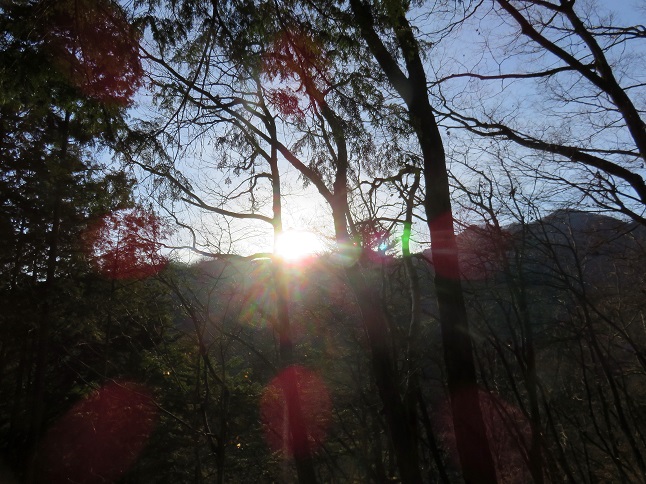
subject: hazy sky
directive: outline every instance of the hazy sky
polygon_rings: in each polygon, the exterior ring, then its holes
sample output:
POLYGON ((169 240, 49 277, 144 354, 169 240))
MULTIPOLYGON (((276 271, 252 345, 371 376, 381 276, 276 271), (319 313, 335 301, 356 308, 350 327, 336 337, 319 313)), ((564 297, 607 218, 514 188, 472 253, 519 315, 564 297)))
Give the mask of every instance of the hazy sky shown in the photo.
MULTIPOLYGON (((505 57, 503 44, 495 46, 499 50, 482 58, 482 46, 488 43, 495 45, 494 37, 500 34, 495 19, 492 24, 488 16, 480 22, 456 31, 450 41, 445 40, 436 46, 429 57, 429 79, 433 80, 433 75, 440 75, 472 66, 483 67, 485 61, 496 63, 503 69, 514 69, 514 57, 505 57)), ((286 229, 310 230, 331 236, 332 222, 330 212, 322 198, 311 185, 305 190, 295 170, 283 161, 286 172, 283 177, 284 211, 284 225, 286 229)), ((237 239, 236 250, 243 253, 270 251, 272 242, 270 227, 259 224, 251 224, 247 221, 234 221, 223 223, 220 216, 214 217, 185 212, 195 226, 199 226, 201 233, 212 232, 216 240, 223 231, 230 230, 237 239)), ((210 202, 208 190, 221 193, 231 188, 223 182, 223 176, 216 171, 206 171, 204 161, 183 159, 189 178, 193 179, 196 187, 201 186, 206 200, 210 202)), ((609 8, 616 11, 620 24, 629 25, 646 24, 646 0, 597 0, 600 11, 609 8)), ((530 92, 526 86, 505 92, 501 95, 492 95, 491 100, 475 99, 478 103, 499 103, 499 109, 512 109, 514 103, 535 102, 535 97, 541 92, 530 92)), ((154 109, 150 107, 147 96, 142 94, 140 107, 134 114, 145 117, 155 115, 154 109)), ((458 134, 452 132, 451 139, 445 131, 444 137, 449 150, 459 146, 458 134)), ((422 14, 415 19, 421 32, 433 28, 426 23, 432 17, 426 17, 422 14)), ((259 209, 266 215, 271 215, 269 199, 259 209)), ((420 226, 416 238, 423 241, 427 239, 424 228, 420 226)), ((472 154, 474 161, 487 162, 483 155, 472 154)), ((204 160, 213 162, 208 151, 203 153, 204 160)), ((456 176, 460 176, 459 166, 453 165, 456 176)), ((578 5, 588 4, 590 0, 579 0, 578 5)), ((485 12, 489 5, 485 2, 485 12)), ((433 41, 432 35, 427 39, 433 41)), ((222 248, 227 248, 226 242, 222 248)))

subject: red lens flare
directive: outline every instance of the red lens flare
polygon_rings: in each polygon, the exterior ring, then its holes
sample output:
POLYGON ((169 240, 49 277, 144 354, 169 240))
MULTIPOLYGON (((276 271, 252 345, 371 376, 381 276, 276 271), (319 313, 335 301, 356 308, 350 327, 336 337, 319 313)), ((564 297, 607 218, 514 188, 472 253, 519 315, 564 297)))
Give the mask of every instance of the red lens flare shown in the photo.
POLYGON ((114 3, 107 0, 66 0, 52 2, 52 15, 47 38, 48 45, 62 74, 86 95, 102 102, 123 106, 131 105, 132 97, 142 84, 143 70, 139 55, 139 35, 129 24, 124 14, 114 3))
POLYGON ((431 233, 431 249, 430 253, 433 266, 435 271, 439 276, 447 278, 456 279, 460 278, 457 249, 457 243, 454 230, 454 226, 452 214, 448 212, 435 217, 429 222, 429 226, 431 233))
POLYGON ((300 120, 303 120, 305 116, 305 112, 301 107, 299 101, 299 97, 297 93, 284 88, 277 88, 275 89, 268 89, 266 96, 269 104, 273 106, 283 115, 289 117, 294 117, 300 120))
POLYGON ((511 234, 491 225, 467 227, 458 237, 458 242, 461 274, 463 280, 474 281, 480 281, 490 278, 503 269, 503 261, 507 257, 506 253, 510 246, 511 234))
POLYGON ((433 230, 431 250, 424 251, 427 260, 432 263, 437 274, 450 279, 459 279, 467 281, 481 281, 489 278, 499 271, 503 269, 503 261, 506 257, 506 252, 511 245, 511 234, 492 225, 478 226, 473 225, 468 227, 458 235, 454 235, 454 227, 452 215, 448 213, 437 217, 430 223, 433 230))
MULTIPOLYGON (((488 439, 497 474, 501 482, 518 483, 531 482, 531 475, 527 466, 525 455, 531 444, 531 427, 527 418, 519 408, 505 401, 501 397, 483 390, 479 390, 480 405, 484 420, 488 439)), ((447 401, 442 406, 438 414, 439 420, 439 426, 443 440, 450 451, 455 465, 460 466, 456 446, 456 440, 453 428, 451 409, 451 403, 447 401)), ((464 390, 458 392, 453 396, 456 405, 460 406, 463 399, 472 398, 472 393, 464 390)))
POLYGON ((69 482, 82 483, 115 482, 125 474, 134 464, 144 448, 157 422, 157 412, 150 392, 142 385, 129 382, 113 382, 104 386, 76 405, 54 424, 45 435, 39 447, 40 482, 69 482))
POLYGON ((331 400, 325 384, 317 374, 300 366, 291 366, 285 369, 272 380, 263 391, 260 404, 262 421, 264 426, 265 436, 270 447, 274 451, 280 451, 286 456, 298 455, 302 450, 294 437, 299 431, 307 437, 307 445, 311 451, 315 451, 323 442, 326 436, 331 416, 331 400), (299 400, 302 418, 299 429, 290 429, 289 421, 294 421, 288 417, 287 398, 294 388, 299 400))
POLYGON ((167 259, 160 253, 162 246, 161 241, 170 235, 170 231, 161 219, 154 214, 140 209, 133 209, 114 212, 106 215, 88 228, 84 235, 89 257, 96 270, 106 277, 113 279, 141 279, 149 277, 161 271, 167 264, 167 259))

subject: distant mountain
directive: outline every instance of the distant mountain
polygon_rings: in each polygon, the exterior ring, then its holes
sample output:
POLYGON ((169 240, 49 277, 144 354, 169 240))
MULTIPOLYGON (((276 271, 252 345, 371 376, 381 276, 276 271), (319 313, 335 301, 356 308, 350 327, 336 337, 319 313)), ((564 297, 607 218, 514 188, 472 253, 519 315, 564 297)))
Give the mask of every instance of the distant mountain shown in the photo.
POLYGON ((513 235, 515 251, 524 250, 529 263, 543 266, 554 272, 566 273, 561 275, 576 279, 580 277, 589 287, 601 290, 620 290, 626 286, 644 283, 643 270, 643 263, 646 259, 646 227, 634 222, 623 221, 609 216, 575 210, 560 210, 524 227, 516 226, 510 227, 509 231, 513 235))
MULTIPOLYGON (((612 275, 618 280, 634 283, 637 275, 643 271, 634 269, 642 267, 637 261, 646 261, 646 227, 635 222, 625 221, 605 215, 576 210, 565 209, 556 211, 539 220, 524 225, 515 224, 499 229, 491 225, 480 226, 474 225, 468 227, 457 236, 462 273, 462 278, 468 281, 489 280, 497 278, 506 264, 513 267, 522 261, 529 272, 566 271, 574 278, 576 270, 581 272, 585 278, 598 283, 612 275)), ((422 252, 426 259, 431 261, 431 249, 422 252)))

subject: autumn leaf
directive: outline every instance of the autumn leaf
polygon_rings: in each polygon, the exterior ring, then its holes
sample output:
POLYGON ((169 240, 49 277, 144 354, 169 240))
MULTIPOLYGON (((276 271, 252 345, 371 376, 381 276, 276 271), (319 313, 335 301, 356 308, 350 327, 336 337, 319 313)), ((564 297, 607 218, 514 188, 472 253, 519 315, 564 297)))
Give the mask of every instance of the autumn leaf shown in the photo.
POLYGON ((162 246, 161 241, 169 235, 170 231, 163 221, 153 213, 140 209, 116 211, 103 217, 98 221, 92 224, 84 236, 89 258, 99 273, 111 279, 141 279, 152 276, 164 268, 167 264, 167 259, 160 253, 162 246))
POLYGON ((48 45, 61 72, 86 95, 103 102, 124 106, 131 104, 134 94, 142 84, 143 70, 138 51, 138 32, 131 27, 122 11, 112 3, 106 0, 69 0, 52 3, 52 19, 48 36, 48 45))

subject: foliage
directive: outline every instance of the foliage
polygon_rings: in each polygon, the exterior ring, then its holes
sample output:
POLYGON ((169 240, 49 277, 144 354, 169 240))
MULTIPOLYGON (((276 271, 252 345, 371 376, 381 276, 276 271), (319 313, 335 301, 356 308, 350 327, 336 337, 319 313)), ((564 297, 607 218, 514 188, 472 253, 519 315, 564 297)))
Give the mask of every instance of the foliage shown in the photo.
POLYGON ((138 36, 136 31, 127 21, 122 10, 109 0, 84 0, 82 1, 66 1, 46 2, 42 5, 44 20, 51 27, 44 34, 48 50, 53 57, 54 64, 69 81, 86 95, 105 103, 123 106, 131 104, 135 93, 142 84, 143 71, 138 51, 138 36))
POLYGON ((113 212, 103 216, 99 220, 92 224, 84 234, 90 261, 94 266, 104 277, 116 279, 142 279, 153 275, 163 269, 168 260, 161 254, 161 242, 170 235, 169 230, 156 215, 140 208, 125 211, 113 212))
POLYGON ((646 377, 644 309, 643 143, 642 73, 622 56, 644 38, 641 27, 616 27, 576 2, 418 2, 351 0, 347 2, 140 0, 131 5, 138 32, 120 6, 107 0, 15 1, 2 3, 0 54, 0 377, 0 472, 24 482, 52 480, 142 482, 481 482, 642 482, 646 471, 646 377), (313 200, 324 202, 322 215, 311 216, 319 230, 334 235, 331 253, 287 264, 263 249, 313 200), (144 75, 139 52, 146 56, 153 117, 131 121, 126 115, 144 75), (170 219, 188 236, 188 245, 205 258, 191 265, 172 260, 170 219), (146 177, 138 187, 130 173, 102 162, 111 148, 146 177), (632 221, 575 210, 586 204, 623 213, 632 221), (479 37, 485 50, 470 58, 479 37), (134 202, 148 187, 153 197, 134 202), (537 117, 531 99, 546 109, 537 117))

